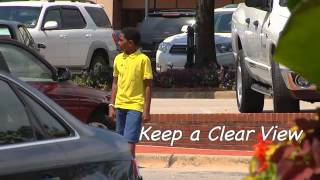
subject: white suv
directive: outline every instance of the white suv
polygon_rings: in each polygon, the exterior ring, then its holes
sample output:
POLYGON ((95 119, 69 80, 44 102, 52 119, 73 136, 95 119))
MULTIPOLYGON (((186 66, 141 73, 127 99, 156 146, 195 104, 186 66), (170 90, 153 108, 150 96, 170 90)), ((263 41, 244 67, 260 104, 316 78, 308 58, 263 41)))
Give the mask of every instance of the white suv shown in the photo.
POLYGON ((56 2, 34 1, 26 1, 24 2, 14 2, 0 3, 0 19, 16 21, 24 23, 28 28, 35 41, 41 49, 40 53, 44 55, 49 62, 55 66, 60 67, 68 67, 72 70, 79 70, 90 69, 95 71, 99 69, 106 69, 113 66, 113 60, 117 52, 114 33, 109 20, 102 6, 97 4, 74 2, 67 2, 60 1, 56 2))

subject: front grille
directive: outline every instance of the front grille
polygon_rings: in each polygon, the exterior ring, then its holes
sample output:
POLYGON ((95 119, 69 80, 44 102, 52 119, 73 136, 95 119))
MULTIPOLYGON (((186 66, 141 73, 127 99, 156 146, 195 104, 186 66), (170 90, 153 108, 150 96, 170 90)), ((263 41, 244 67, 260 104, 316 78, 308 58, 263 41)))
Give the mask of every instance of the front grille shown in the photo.
POLYGON ((173 54, 187 54, 187 46, 185 45, 173 45, 170 50, 170 53, 173 54))

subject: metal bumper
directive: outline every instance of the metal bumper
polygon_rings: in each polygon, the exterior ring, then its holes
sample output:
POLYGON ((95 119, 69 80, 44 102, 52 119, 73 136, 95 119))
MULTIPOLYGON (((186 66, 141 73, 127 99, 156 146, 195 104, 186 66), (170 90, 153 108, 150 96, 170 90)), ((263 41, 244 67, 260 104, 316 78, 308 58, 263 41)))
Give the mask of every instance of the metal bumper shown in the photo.
POLYGON ((286 68, 282 68, 281 71, 282 76, 285 83, 287 87, 292 93, 292 94, 296 99, 313 102, 319 102, 320 100, 320 94, 317 90, 317 86, 316 86, 313 84, 307 87, 302 87, 295 83, 294 77, 293 77, 295 73, 286 68))

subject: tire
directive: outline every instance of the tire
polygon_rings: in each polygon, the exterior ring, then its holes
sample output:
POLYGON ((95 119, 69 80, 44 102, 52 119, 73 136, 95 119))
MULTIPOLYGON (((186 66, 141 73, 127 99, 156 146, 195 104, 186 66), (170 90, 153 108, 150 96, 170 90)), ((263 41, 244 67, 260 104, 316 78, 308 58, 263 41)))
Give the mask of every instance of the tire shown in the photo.
POLYGON ((90 71, 93 72, 94 75, 97 75, 103 72, 103 73, 108 71, 109 68, 107 63, 106 61, 107 57, 101 53, 97 53, 93 56, 90 67, 90 71))
POLYGON ((281 74, 279 66, 279 64, 273 61, 272 62, 272 82, 273 94, 273 98, 274 112, 281 113, 291 113, 298 112, 300 111, 300 107, 299 100, 295 99, 291 96, 291 93, 286 86, 281 74))
POLYGON ((103 113, 97 112, 97 113, 93 115, 90 119, 91 121, 87 124, 94 127, 96 127, 101 128, 106 130, 115 131, 115 124, 110 118, 105 115, 105 113, 103 113))
POLYGON ((242 113, 258 113, 263 111, 264 103, 264 95, 255 91, 251 89, 251 85, 252 85, 254 81, 250 76, 244 63, 244 57, 243 52, 241 49, 239 52, 239 59, 237 60, 236 81, 236 91, 238 110, 242 113))

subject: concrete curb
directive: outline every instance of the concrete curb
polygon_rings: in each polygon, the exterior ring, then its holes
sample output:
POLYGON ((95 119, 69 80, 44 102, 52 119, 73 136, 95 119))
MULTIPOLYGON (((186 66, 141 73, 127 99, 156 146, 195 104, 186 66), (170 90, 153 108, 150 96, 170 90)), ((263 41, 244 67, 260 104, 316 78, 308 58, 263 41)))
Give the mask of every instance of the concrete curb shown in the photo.
POLYGON ((138 153, 136 157, 141 167, 150 168, 178 168, 205 169, 221 170, 225 171, 240 172, 248 172, 249 163, 251 158, 250 156, 236 156, 214 155, 195 155, 173 154, 156 154, 142 153, 138 153))

